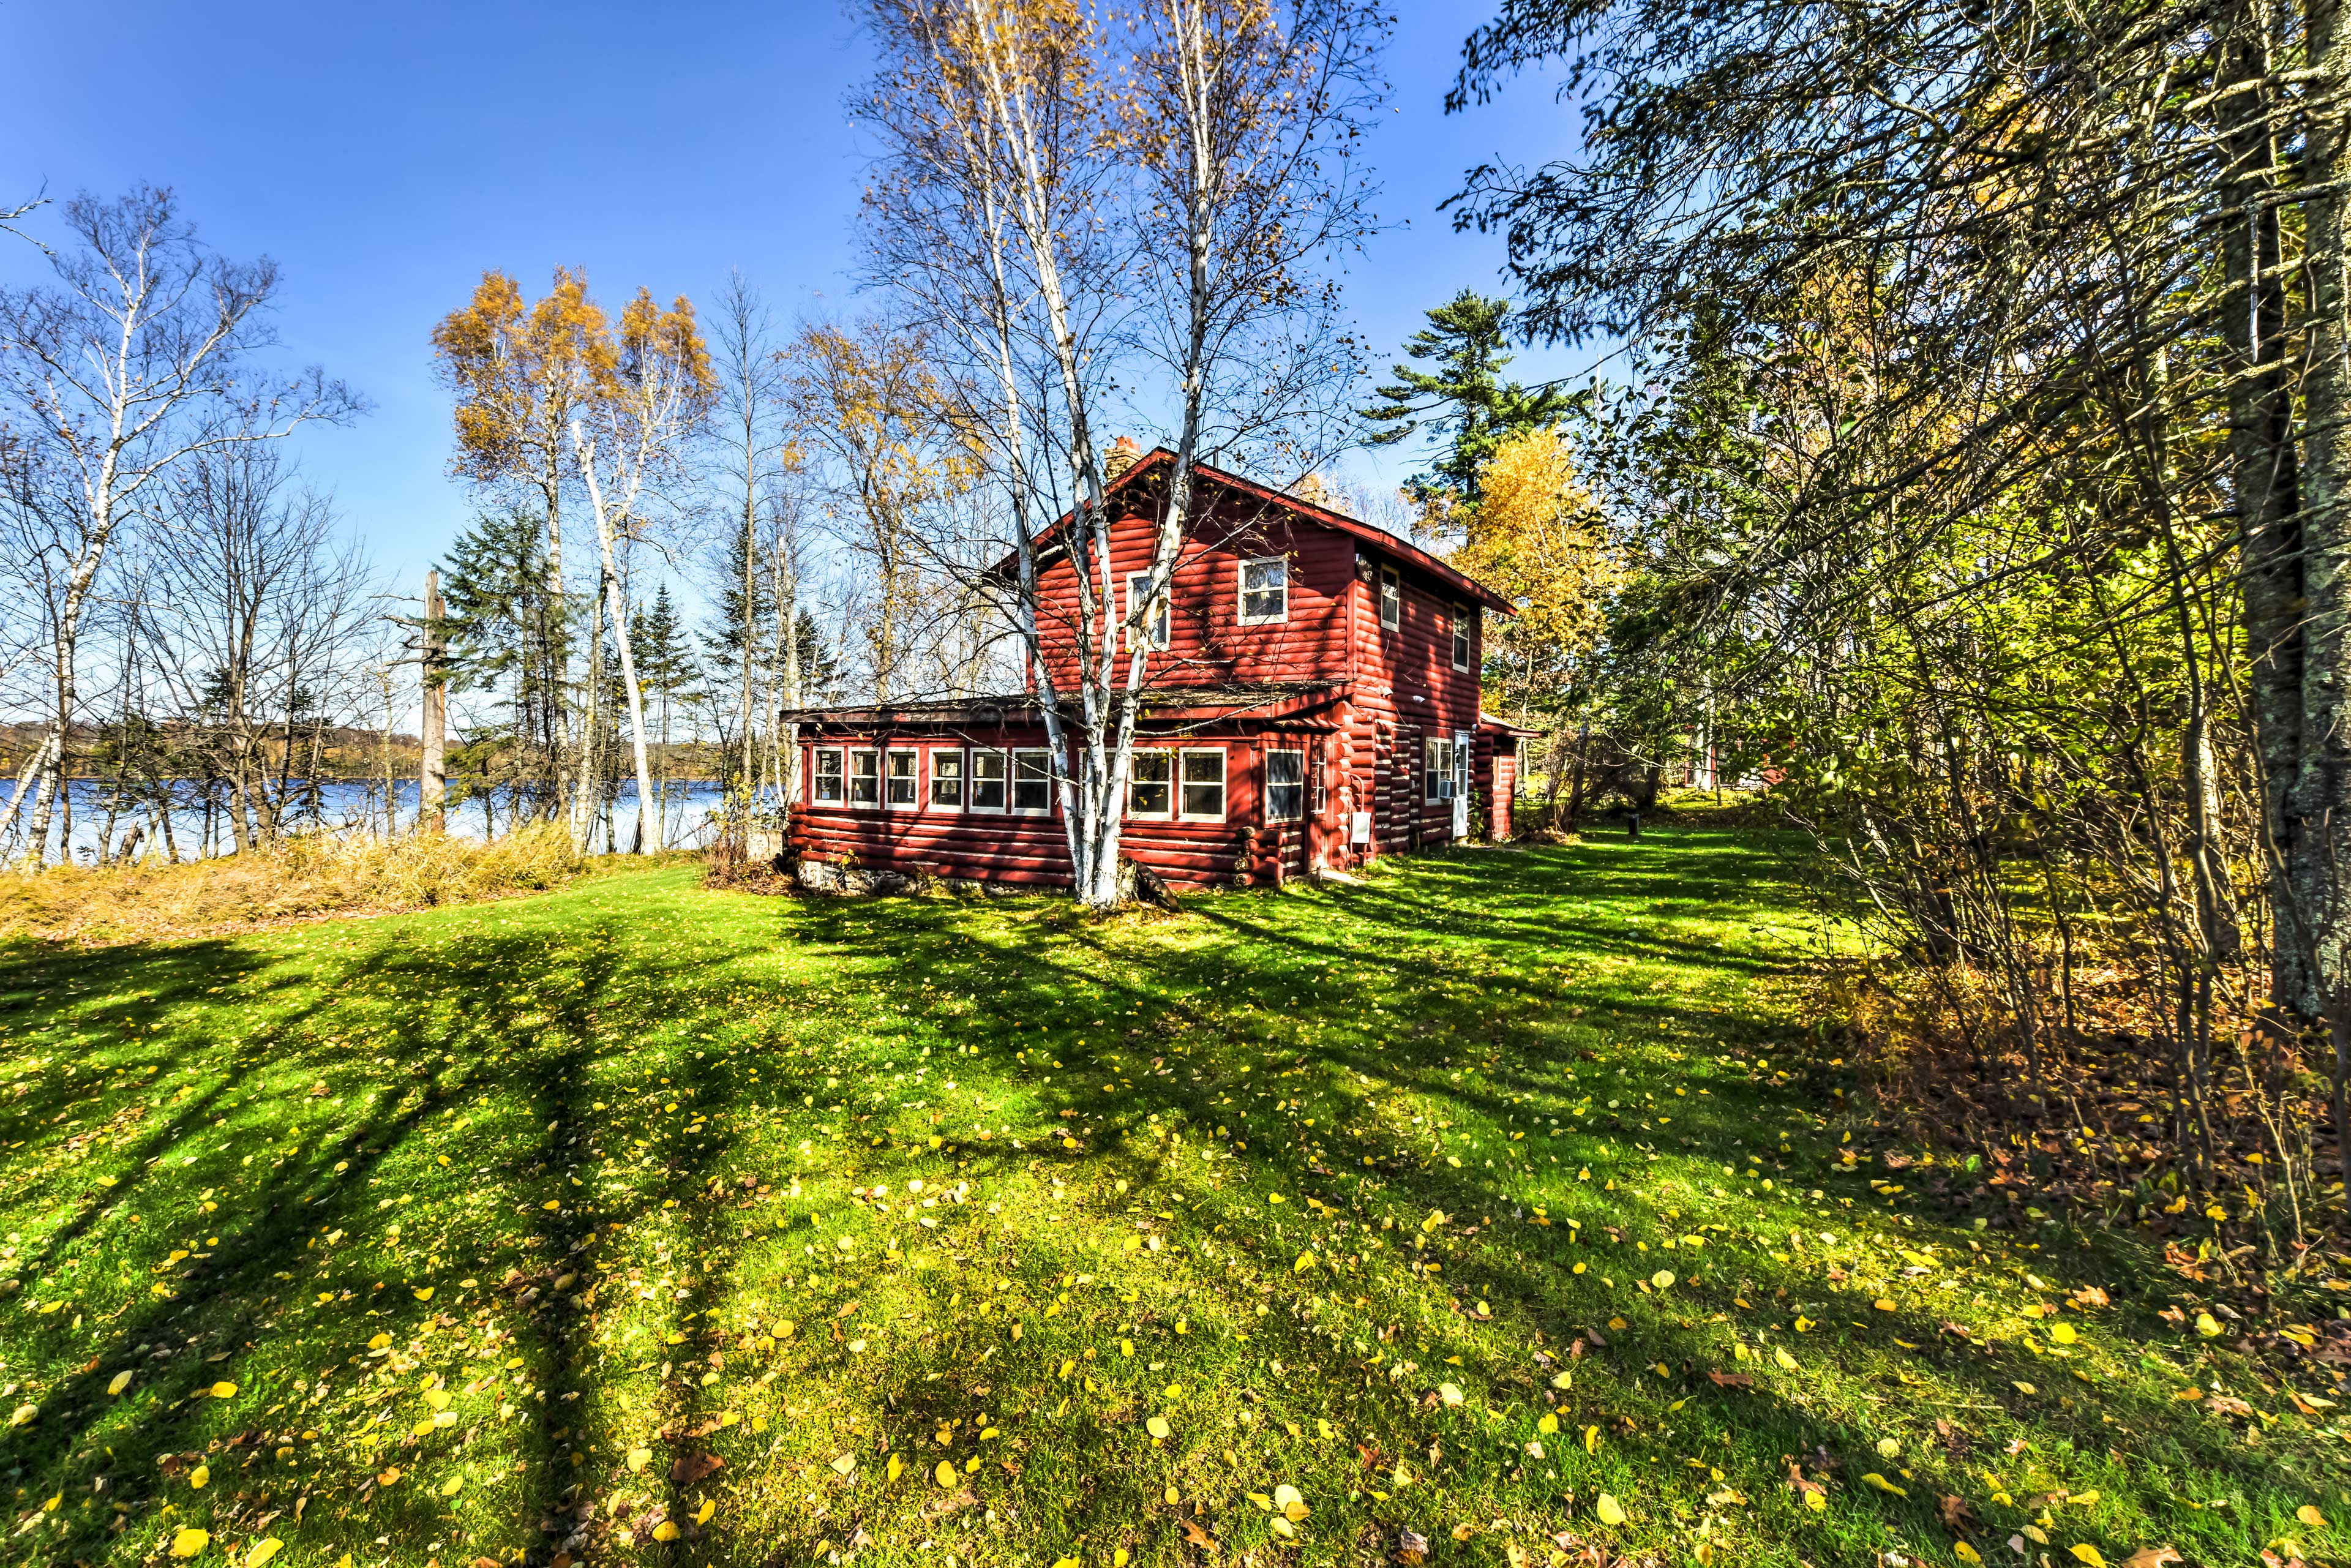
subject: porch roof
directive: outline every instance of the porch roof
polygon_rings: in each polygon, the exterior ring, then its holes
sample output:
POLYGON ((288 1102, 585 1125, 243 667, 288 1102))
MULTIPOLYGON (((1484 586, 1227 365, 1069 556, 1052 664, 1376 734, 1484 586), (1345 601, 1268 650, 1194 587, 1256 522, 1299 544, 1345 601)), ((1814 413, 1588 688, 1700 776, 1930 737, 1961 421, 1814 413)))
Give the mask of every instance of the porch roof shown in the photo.
MULTIPOLYGON (((956 698, 918 698, 893 704, 781 709, 778 720, 828 731, 987 728, 1042 721, 1043 703, 1034 693, 956 698)), ((1163 687, 1139 693, 1138 722, 1146 725, 1287 719, 1324 707, 1353 688, 1353 682, 1312 681, 1309 682, 1163 687)), ((1075 722, 1077 711, 1065 700, 1060 706, 1064 722, 1075 722)))

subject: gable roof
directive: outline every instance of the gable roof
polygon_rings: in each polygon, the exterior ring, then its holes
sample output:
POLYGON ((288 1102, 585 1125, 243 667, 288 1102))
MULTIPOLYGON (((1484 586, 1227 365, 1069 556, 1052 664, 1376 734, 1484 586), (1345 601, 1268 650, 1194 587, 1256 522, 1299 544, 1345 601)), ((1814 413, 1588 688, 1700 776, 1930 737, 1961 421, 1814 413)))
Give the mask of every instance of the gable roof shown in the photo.
MULTIPOLYGON (((1412 543, 1346 514, 1196 461, 1193 472, 1203 479, 1284 509, 1303 521, 1345 534, 1403 564, 1433 577, 1458 595, 1504 615, 1515 615, 1515 607, 1509 600, 1412 543)), ((1105 487, 1105 500, 1137 482, 1144 475, 1173 464, 1174 453, 1160 445, 1137 459, 1105 487)), ((1015 569, 1015 559, 1008 556, 993 571, 1009 576, 1015 569)), ((1053 526, 1056 530, 1070 521, 1066 513, 1053 526)))

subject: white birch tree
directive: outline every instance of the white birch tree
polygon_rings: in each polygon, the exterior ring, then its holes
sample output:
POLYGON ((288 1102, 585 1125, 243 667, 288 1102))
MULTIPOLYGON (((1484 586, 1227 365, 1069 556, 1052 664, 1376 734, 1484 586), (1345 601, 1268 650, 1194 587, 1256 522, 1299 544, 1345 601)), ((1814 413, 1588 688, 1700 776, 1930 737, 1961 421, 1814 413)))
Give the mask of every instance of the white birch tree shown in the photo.
POLYGON ((1039 694, 1080 902, 1098 908, 1120 900, 1119 839, 1136 713, 1151 671, 1152 639, 1128 635, 1157 613, 1193 515, 1193 468, 1204 455, 1289 438, 1311 458, 1318 393, 1343 388, 1353 355, 1335 328, 1336 294, 1316 265, 1364 231, 1368 191, 1353 154, 1382 91, 1374 71, 1386 17, 1355 0, 1160 0, 1106 25, 1071 6, 999 0, 872 0, 865 14, 883 62, 861 110, 884 152, 866 205, 878 278, 914 298, 940 332, 960 343, 994 403, 973 424, 988 432, 1008 503, 1014 572, 1004 612, 1023 642, 1039 694), (1144 594, 1121 616, 1097 420, 1107 395, 1137 358, 1159 367, 1175 407, 1175 465, 1144 594), (1050 628, 1040 590, 1040 565, 1059 557, 1073 563, 1076 625, 1050 628), (1076 690, 1065 694, 1042 653, 1048 630, 1077 647, 1076 690), (1112 44, 1120 35, 1138 41, 1126 58, 1112 44))
MULTIPOLYGON (((570 428, 573 448, 595 522, 599 550, 601 596, 611 621, 631 722, 634 768, 638 789, 638 846, 663 849, 664 828, 654 803, 643 695, 632 645, 631 622, 619 553, 622 544, 641 538, 660 485, 677 473, 685 440, 705 416, 716 385, 690 302, 681 296, 664 311, 643 287, 622 312, 611 389, 588 415, 574 415, 570 428)), ((587 795, 598 783, 583 769, 575 825, 593 821, 587 795)))
POLYGON ((98 579, 141 495, 177 465, 195 455, 282 438, 308 422, 345 422, 363 411, 360 398, 315 369, 273 383, 249 369, 249 359, 276 343, 266 315, 279 278, 271 260, 229 261, 201 243, 169 190, 142 186, 112 202, 81 194, 63 208, 72 246, 51 256, 54 283, 0 292, 0 399, 7 403, 23 460, 64 486, 39 508, 68 566, 50 632, 47 728, 11 805, 32 796, 23 838, 25 863, 41 864, 64 779, 64 754, 78 706, 76 655, 98 579))

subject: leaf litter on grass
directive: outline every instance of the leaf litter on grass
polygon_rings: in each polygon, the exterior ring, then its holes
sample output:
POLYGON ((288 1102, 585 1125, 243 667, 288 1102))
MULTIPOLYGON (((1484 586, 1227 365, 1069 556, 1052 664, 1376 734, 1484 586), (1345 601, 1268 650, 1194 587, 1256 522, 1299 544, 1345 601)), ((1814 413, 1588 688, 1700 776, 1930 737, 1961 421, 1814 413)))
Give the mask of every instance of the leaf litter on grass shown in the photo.
POLYGON ((1495 1542, 1510 1561, 1572 1561, 1600 1531, 1616 1550, 1764 1563, 1946 1553, 2032 1532, 2112 1562, 2332 1542, 2297 1509, 2341 1500, 2325 1405, 2294 1406, 2232 1341, 2149 1315, 2132 1257, 1965 1222, 1841 1159, 1855 1122, 1806 1080, 1785 1019, 1740 964, 1624 954, 1557 912, 1600 898, 1632 906, 1698 953, 1734 934, 1785 891, 1768 856, 1729 839, 1633 852, 1579 850, 1390 866, 1358 888, 1207 903, 1189 915, 1088 923, 1039 903, 815 904, 699 892, 677 871, 614 879, 539 900, 156 955, 43 956, 37 1009, 9 1030, 19 1100, 6 1222, 42 1270, 3 1322, 31 1497, 108 1497, 103 1506, 36 1511, 23 1539, 48 1561, 200 1528, 235 1552, 271 1538, 329 1554, 381 1535, 444 1555, 551 1549, 625 1560, 679 1541, 726 1562, 789 1552, 965 1562, 1289 1551, 1321 1562, 1358 1540, 1495 1542), (134 1106, 141 1115, 68 1148, 73 1128, 134 1106), (2196 1385, 2249 1412, 2172 1398, 2196 1385))

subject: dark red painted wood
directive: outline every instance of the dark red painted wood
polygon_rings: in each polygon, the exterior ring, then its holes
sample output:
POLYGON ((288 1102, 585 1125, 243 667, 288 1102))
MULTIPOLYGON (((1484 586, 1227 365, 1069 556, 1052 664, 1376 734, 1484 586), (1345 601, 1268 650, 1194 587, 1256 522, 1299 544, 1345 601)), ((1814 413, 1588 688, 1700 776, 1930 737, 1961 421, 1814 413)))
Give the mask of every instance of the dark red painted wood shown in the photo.
MULTIPOLYGON (((1480 730, 1478 680, 1483 614, 1473 595, 1414 547, 1296 501, 1211 476, 1173 578, 1170 646, 1148 653, 1146 685, 1155 691, 1300 684, 1311 687, 1275 710, 1251 710, 1182 737, 1145 733, 1140 747, 1217 747, 1227 754, 1224 818, 1212 823, 1129 817, 1123 830, 1123 852, 1176 883, 1270 883, 1451 839, 1452 805, 1426 798, 1425 742, 1432 737, 1474 736, 1472 779, 1493 832, 1506 836, 1514 758, 1495 757, 1493 735, 1480 730), (1242 562, 1278 555, 1287 563, 1287 610, 1278 622, 1244 624, 1239 613, 1242 562), (1270 822, 1264 817, 1264 754, 1277 748, 1305 753, 1305 817, 1270 822), (1382 572, 1394 572, 1402 597, 1397 626, 1381 623, 1382 572), (1351 815, 1371 813, 1371 842, 1351 843, 1351 815), (1456 622, 1468 624, 1466 659, 1454 658, 1456 622)), ((959 733, 935 727, 883 730, 862 719, 844 736, 814 733, 843 726, 810 725, 802 778, 812 779, 818 746, 914 747, 924 756, 914 808, 857 808, 804 800, 793 811, 794 850, 828 862, 1036 884, 1068 885, 1070 862, 1058 812, 1045 817, 940 810, 930 806, 930 748, 950 743, 1014 748, 1043 746, 1041 727, 1020 723, 959 733)), ((1156 538, 1158 492, 1151 483, 1123 484, 1113 489, 1112 617, 1123 616, 1127 575, 1147 570, 1156 538)), ((1071 563, 1051 562, 1040 579, 1056 681, 1075 682, 1079 593, 1071 563)))

